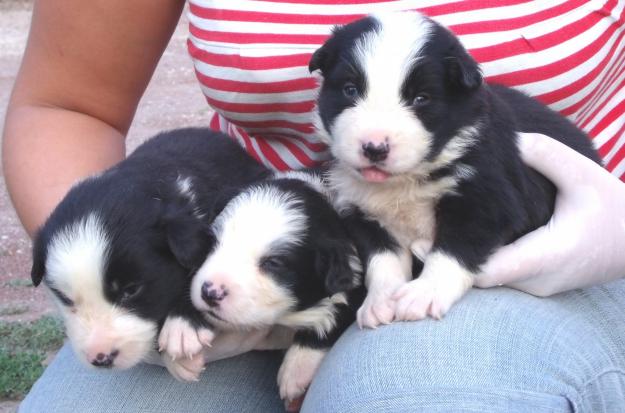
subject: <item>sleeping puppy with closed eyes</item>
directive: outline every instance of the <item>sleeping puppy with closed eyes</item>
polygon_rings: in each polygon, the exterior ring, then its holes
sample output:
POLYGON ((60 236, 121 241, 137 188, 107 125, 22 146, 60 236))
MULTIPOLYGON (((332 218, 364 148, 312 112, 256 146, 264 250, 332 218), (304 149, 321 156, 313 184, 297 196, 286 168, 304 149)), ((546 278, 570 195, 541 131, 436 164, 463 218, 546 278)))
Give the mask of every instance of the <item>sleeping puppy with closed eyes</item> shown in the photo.
POLYGON ((374 15, 335 29, 328 41, 311 56, 310 71, 319 70, 323 79, 318 98, 316 124, 319 135, 328 144, 335 159, 328 178, 337 195, 337 203, 345 208, 355 204, 366 218, 378 220, 389 236, 369 238, 371 254, 362 260, 368 267, 365 279, 368 295, 358 314, 359 324, 370 328, 396 320, 417 320, 429 316, 440 319, 471 287, 483 264, 494 250, 545 224, 553 212, 556 189, 545 177, 523 164, 517 146, 517 132, 538 132, 556 139, 598 163, 600 159, 586 135, 565 118, 524 94, 505 87, 484 82, 478 65, 450 31, 417 11, 374 15), (411 250, 425 262, 420 277, 411 281, 411 250))
POLYGON ((338 214, 329 201, 320 175, 312 172, 289 172, 244 188, 231 199, 212 224, 213 248, 194 276, 191 286, 191 299, 196 308, 204 314, 212 325, 224 331, 235 331, 284 326, 295 330, 293 344, 287 351, 278 374, 279 393, 288 405, 304 394, 325 354, 340 335, 355 320, 355 310, 364 297, 364 290, 360 288, 361 268, 358 254, 338 214))
POLYGON ((73 187, 38 232, 34 242, 32 275, 33 285, 45 284, 64 318, 68 336, 79 358, 89 365, 107 368, 128 368, 149 357, 157 347, 156 340, 163 323, 178 334, 174 337, 162 336, 159 345, 172 356, 162 358, 172 374, 181 379, 194 380, 203 366, 202 357, 187 359, 212 342, 213 326, 193 308, 189 295, 191 276, 204 259, 213 242, 208 230, 217 203, 223 203, 221 193, 229 186, 242 186, 267 177, 270 173, 225 135, 201 129, 182 129, 161 134, 138 147, 127 159, 99 175, 86 179, 73 187))

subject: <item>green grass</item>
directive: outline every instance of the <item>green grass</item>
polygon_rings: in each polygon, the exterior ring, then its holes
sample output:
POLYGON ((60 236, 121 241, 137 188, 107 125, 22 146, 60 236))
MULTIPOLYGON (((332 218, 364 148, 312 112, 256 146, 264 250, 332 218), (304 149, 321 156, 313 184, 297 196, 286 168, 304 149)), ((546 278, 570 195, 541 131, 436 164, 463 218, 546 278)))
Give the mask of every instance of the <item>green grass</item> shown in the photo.
POLYGON ((31 280, 24 278, 14 278, 16 279, 11 279, 4 283, 8 286, 11 287, 28 287, 33 286, 31 280))
POLYGON ((6 316, 17 315, 25 313, 30 309, 27 305, 8 305, 6 306, 0 306, 0 316, 6 316))
POLYGON ((0 399, 20 399, 28 392, 32 385, 42 373, 44 368, 44 362, 49 352, 57 350, 63 344, 64 335, 61 321, 54 317, 46 316, 36 321, 27 323, 9 322, 0 322, 0 399))

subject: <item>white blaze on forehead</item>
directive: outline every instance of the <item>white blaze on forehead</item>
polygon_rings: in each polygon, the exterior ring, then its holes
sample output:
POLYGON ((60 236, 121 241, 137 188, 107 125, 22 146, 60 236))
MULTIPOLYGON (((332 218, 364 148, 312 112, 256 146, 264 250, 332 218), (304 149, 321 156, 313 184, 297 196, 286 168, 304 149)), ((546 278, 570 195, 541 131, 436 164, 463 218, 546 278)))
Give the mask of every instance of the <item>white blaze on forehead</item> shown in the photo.
POLYGON ((229 246, 236 248, 243 256, 258 258, 260 254, 266 253, 269 247, 278 243, 282 245, 295 245, 301 242, 300 235, 305 230, 307 223, 306 217, 302 210, 301 201, 290 194, 270 186, 260 186, 252 189, 239 195, 230 202, 214 223, 214 231, 219 244, 218 248, 229 246))
POLYGON ((110 241, 100 219, 94 213, 68 226, 53 236, 48 247, 46 266, 46 277, 49 284, 74 302, 71 309, 64 305, 58 306, 65 319, 68 336, 81 359, 89 365, 97 353, 107 354, 115 350, 119 352, 113 367, 127 368, 141 361, 150 350, 156 333, 156 323, 143 319, 109 301, 104 294, 104 274, 109 256, 110 241))
POLYGON ((303 241, 302 236, 306 232, 307 221, 302 202, 291 194, 273 186, 267 185, 250 189, 231 200, 212 225, 217 241, 216 247, 198 271, 192 281, 191 298, 196 307, 205 310, 209 309, 200 296, 203 283, 209 281, 217 285, 223 285, 229 294, 214 311, 230 325, 226 327, 243 328, 264 326, 276 323, 277 318, 289 311, 295 304, 295 300, 288 288, 273 280, 270 274, 266 274, 260 265, 263 256, 298 245, 303 241))
POLYGON ((365 100, 369 102, 377 102, 385 107, 392 103, 401 103, 401 89, 404 82, 429 37, 432 27, 432 23, 419 13, 411 12, 404 13, 390 13, 378 14, 373 16, 380 26, 375 30, 366 34, 356 42, 355 55, 365 74, 367 83, 365 100))
POLYGON ((411 69, 419 58, 430 36, 433 24, 420 14, 412 12, 374 15, 378 27, 356 40, 354 47, 354 57, 365 78, 365 85, 361 96, 353 106, 344 109, 336 118, 329 131, 333 139, 330 146, 332 154, 342 162, 357 170, 371 165, 362 152, 362 146, 369 142, 377 144, 384 140, 389 146, 390 150, 388 157, 382 164, 384 170, 393 174, 399 174, 409 172, 422 161, 430 150, 432 136, 415 113, 410 102, 402 101, 402 90, 411 69))
POLYGON ((108 254, 109 242, 107 235, 99 219, 95 214, 91 214, 67 227, 58 233, 54 235, 49 245, 46 266, 46 271, 49 282, 76 302, 75 296, 86 294, 91 297, 85 297, 91 299, 93 295, 98 296, 102 295, 103 274, 108 254))

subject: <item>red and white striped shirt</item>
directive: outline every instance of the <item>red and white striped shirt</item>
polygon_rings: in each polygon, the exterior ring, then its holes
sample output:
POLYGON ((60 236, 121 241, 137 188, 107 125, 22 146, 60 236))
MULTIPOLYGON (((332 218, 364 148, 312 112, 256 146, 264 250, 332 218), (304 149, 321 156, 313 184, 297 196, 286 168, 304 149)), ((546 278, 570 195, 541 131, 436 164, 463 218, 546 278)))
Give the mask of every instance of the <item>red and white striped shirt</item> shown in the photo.
POLYGON ((567 0, 531 1, 507 0, 492 1, 412 0, 381 1, 357 0, 190 0, 190 32, 188 46, 203 93, 215 112, 210 121, 211 128, 223 131, 239 141, 254 157, 270 167, 281 170, 302 168, 328 158, 327 150, 316 138, 311 119, 317 84, 306 68, 310 56, 328 37, 333 26, 350 22, 373 12, 384 10, 419 10, 452 29, 480 64, 487 80, 520 89, 568 117, 591 136, 608 169, 625 180, 625 0, 567 0))

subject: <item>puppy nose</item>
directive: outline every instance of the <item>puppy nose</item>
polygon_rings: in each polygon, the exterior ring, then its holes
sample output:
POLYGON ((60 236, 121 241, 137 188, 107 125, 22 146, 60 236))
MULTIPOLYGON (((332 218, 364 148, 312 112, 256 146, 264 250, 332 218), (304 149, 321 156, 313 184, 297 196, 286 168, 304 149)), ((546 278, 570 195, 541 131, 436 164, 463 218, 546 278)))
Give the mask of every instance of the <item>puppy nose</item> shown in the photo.
POLYGON ((98 353, 95 358, 91 362, 91 364, 97 367, 110 367, 113 365, 114 359, 118 356, 119 352, 118 350, 113 350, 111 353, 107 354, 102 353, 98 353))
POLYGON ((384 142, 383 143, 375 144, 372 142, 368 142, 362 145, 363 153, 366 158, 373 162, 377 162, 385 160, 388 156, 390 149, 388 143, 384 142))
POLYGON ((209 281, 202 284, 201 293, 201 298, 211 307, 215 307, 219 306, 219 302, 225 298, 228 294, 228 290, 222 285, 218 288, 213 286, 212 282, 209 281))

